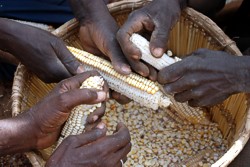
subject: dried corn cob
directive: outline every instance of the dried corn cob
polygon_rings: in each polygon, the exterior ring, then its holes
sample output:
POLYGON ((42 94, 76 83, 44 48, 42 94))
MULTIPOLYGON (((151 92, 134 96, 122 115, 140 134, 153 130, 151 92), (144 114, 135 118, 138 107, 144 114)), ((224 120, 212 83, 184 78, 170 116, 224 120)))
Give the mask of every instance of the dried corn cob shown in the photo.
POLYGON ((173 107, 177 112, 183 118, 192 123, 198 123, 207 124, 211 122, 206 118, 206 114, 201 110, 192 108, 184 104, 176 102, 171 96, 163 94, 163 92, 159 90, 160 85, 157 83, 149 80, 143 77, 133 73, 127 76, 124 76, 116 72, 109 61, 103 59, 81 50, 71 47, 67 48, 72 52, 74 56, 84 64, 86 70, 97 70, 104 78, 108 83, 110 88, 124 95, 138 103, 143 106, 156 110, 160 107, 165 108, 169 106, 169 105, 173 103, 173 107))
POLYGON ((160 58, 156 58, 153 56, 152 55, 149 49, 149 42, 144 38, 138 34, 134 34, 130 37, 130 41, 131 41, 140 49, 141 53, 141 59, 148 63, 157 69, 160 70, 169 65, 181 60, 180 58, 176 57, 172 58, 172 52, 170 51, 166 52, 169 54, 162 54, 164 55, 160 58))
MULTIPOLYGON (((69 136, 70 135, 74 135, 82 133, 84 131, 87 118, 87 116, 98 108, 101 107, 101 103, 97 103, 99 104, 88 105, 84 104, 85 105, 80 105, 74 108, 71 113, 62 131, 56 147, 58 147, 65 137, 69 136)), ((81 87, 79 88, 81 89, 86 88, 90 88, 95 89, 102 90, 104 83, 104 81, 102 77, 98 76, 92 76, 94 77, 90 77, 83 82, 81 87)))
POLYGON ((74 56, 82 62, 84 63, 86 70, 97 70, 104 78, 108 83, 110 88, 132 99, 142 105, 155 110, 159 107, 168 107, 171 102, 170 101, 168 97, 167 97, 160 91, 157 83, 149 80, 140 76, 136 74, 131 74, 127 76, 124 76, 116 72, 113 68, 110 62, 86 52, 72 47, 68 47, 68 49, 72 52, 74 56))
MULTIPOLYGON (((140 50, 142 55, 141 59, 148 63, 157 69, 160 70, 167 66, 168 66, 176 62, 181 60, 180 58, 176 57, 172 57, 172 52, 170 51, 166 52, 169 54, 165 54, 160 58, 155 58, 151 53, 149 49, 149 42, 144 38, 138 34, 132 34, 131 38, 130 39, 140 50)), ((194 108, 190 107, 187 103, 182 103, 176 102, 172 96, 167 95, 172 103, 171 107, 178 112, 178 113, 183 119, 187 119, 189 122, 194 123, 199 123, 202 121, 206 121, 202 123, 207 125, 210 121, 208 119, 204 119, 206 116, 208 114, 199 108, 194 108)))

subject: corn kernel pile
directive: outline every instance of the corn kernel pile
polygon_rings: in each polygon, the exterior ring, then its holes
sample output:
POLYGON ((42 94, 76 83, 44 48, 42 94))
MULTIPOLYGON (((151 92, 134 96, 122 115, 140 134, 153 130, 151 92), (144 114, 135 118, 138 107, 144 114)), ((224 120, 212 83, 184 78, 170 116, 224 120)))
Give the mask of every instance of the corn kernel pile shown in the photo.
POLYGON ((212 123, 208 125, 195 125, 177 122, 168 115, 163 109, 153 110, 142 107, 135 102, 131 102, 125 105, 121 105, 111 99, 107 104, 106 113, 102 120, 107 124, 108 130, 108 134, 112 134, 115 129, 118 122, 124 122, 129 129, 131 137, 132 149, 128 155, 128 159, 124 166, 129 167, 143 167, 149 166, 156 167, 161 166, 165 167, 167 166, 174 167, 178 166, 182 167, 189 166, 195 166, 208 167, 215 162, 224 154, 227 149, 227 142, 223 140, 222 135, 216 124, 212 123))

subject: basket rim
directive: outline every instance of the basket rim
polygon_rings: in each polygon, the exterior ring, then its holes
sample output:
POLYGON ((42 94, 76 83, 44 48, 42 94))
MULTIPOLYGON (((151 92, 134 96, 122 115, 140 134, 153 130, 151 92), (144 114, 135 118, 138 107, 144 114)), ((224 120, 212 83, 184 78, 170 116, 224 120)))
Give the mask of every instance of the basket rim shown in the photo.
MULTIPOLYGON (((211 19, 194 10, 195 9, 187 8, 182 11, 192 20, 196 22, 198 18, 201 21, 196 23, 202 27, 205 27, 207 31, 215 35, 215 40, 223 46, 224 50, 228 51, 233 54, 240 56, 242 54, 236 45, 234 41, 229 38, 219 27, 215 29, 216 25, 211 19)), ((238 138, 232 145, 224 155, 211 166, 214 167, 220 167, 229 165, 242 150, 246 144, 250 137, 250 108, 248 108, 247 113, 247 117, 244 128, 243 128, 241 133, 238 138), (231 159, 227 158, 231 156, 231 159)), ((23 77, 23 73, 25 73, 25 68, 23 65, 19 64, 16 72, 14 77, 12 91, 12 100, 16 102, 14 106, 12 103, 12 113, 20 112, 21 108, 18 108, 21 104, 16 103, 20 100, 20 95, 17 94, 17 90, 20 89, 20 84, 23 84, 23 80, 20 79, 20 77, 23 77)), ((134 8, 141 7, 152 0, 122 0, 124 1, 115 2, 108 5, 110 12, 113 12, 130 7, 130 8, 134 8)), ((53 31, 52 32, 55 36, 61 37, 65 34, 69 32, 78 26, 76 19, 72 19, 53 31)))

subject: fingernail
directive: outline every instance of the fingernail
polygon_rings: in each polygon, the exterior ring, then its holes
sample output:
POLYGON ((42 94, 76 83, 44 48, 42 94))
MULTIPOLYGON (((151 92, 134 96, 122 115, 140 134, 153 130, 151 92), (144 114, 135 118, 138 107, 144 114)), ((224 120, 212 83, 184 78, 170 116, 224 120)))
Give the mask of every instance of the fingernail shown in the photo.
POLYGON ((102 91, 98 92, 97 93, 97 97, 98 95, 97 99, 98 101, 102 101, 106 99, 107 95, 106 92, 102 91))
POLYGON ((130 67, 126 65, 123 65, 121 68, 123 72, 126 72, 124 73, 129 74, 131 71, 130 67))
POLYGON ((98 116, 96 115, 94 115, 92 120, 93 120, 94 123, 97 119, 98 121, 98 116))
POLYGON ((132 55, 131 57, 134 59, 138 60, 140 57, 137 55, 132 55))
POLYGON ((163 50, 162 48, 155 48, 153 51, 154 56, 157 57, 161 57, 162 56, 164 51, 163 50))
POLYGON ((96 127, 99 129, 104 129, 106 125, 105 124, 101 122, 102 123, 99 123, 96 127))
POLYGON ((84 68, 81 64, 80 66, 78 66, 77 70, 77 74, 82 73, 84 72, 84 68))

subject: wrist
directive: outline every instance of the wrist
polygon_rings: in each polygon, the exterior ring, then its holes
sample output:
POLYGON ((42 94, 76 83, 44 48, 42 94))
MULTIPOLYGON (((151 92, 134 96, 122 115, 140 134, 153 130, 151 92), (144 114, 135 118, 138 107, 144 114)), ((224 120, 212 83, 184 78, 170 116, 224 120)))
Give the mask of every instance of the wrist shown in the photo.
POLYGON ((102 13, 108 11, 108 9, 104 0, 90 0, 92 1, 86 0, 70 0, 70 4, 74 14, 76 18, 80 23, 85 22, 89 20, 94 16, 92 15, 97 15, 102 13))
POLYGON ((37 138, 35 134, 35 130, 31 120, 30 115, 25 112, 16 117, 11 118, 4 120, 0 120, 0 128, 1 126, 0 133, 0 155, 2 155, 19 152, 27 151, 36 148, 37 138))

